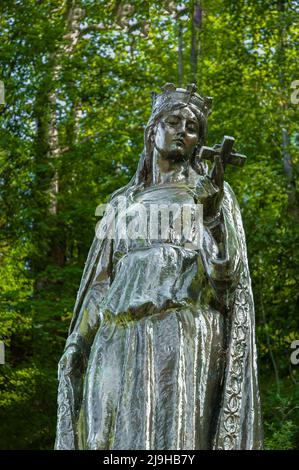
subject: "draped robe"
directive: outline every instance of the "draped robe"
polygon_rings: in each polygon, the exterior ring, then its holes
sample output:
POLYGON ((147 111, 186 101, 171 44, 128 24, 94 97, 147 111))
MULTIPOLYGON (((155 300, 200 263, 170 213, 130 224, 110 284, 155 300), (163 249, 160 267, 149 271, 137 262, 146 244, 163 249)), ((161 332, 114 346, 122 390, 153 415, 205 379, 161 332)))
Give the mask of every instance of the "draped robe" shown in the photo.
MULTIPOLYGON (((262 447, 262 433, 255 338, 254 307, 246 251, 246 245, 239 206, 231 189, 226 182, 220 212, 213 220, 204 219, 202 227, 194 225, 194 233, 202 229, 202 246, 190 245, 172 228, 165 240, 153 240, 146 234, 141 238, 123 239, 120 229, 115 237, 95 237, 87 259, 78 294, 66 347, 59 365, 58 411, 56 449, 258 449, 262 447)), ((201 203, 203 194, 207 197, 213 185, 207 175, 195 186, 177 183, 147 187, 133 192, 129 200, 130 214, 134 219, 134 205, 141 203, 146 207, 153 203, 201 203)), ((101 228, 110 226, 110 219, 106 212, 100 224, 101 228)), ((125 214, 118 214, 120 221, 125 214)))

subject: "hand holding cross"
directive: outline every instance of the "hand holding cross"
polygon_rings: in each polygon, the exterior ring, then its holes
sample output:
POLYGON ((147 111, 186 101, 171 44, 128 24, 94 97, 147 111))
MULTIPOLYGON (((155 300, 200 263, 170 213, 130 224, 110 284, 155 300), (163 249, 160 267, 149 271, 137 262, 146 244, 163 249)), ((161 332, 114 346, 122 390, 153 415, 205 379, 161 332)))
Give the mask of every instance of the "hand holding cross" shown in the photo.
POLYGON ((212 147, 203 146, 200 150, 199 157, 200 160, 205 160, 214 161, 214 156, 220 156, 224 169, 227 163, 236 166, 241 166, 241 167, 245 164, 246 160, 246 156, 241 154, 235 153, 233 151, 233 147, 235 140, 232 136, 224 136, 222 144, 217 144, 212 147))
POLYGON ((233 152, 233 147, 235 140, 232 136, 224 136, 222 144, 217 144, 212 147, 202 146, 198 155, 199 161, 206 160, 212 161, 214 164, 209 176, 212 182, 216 184, 215 192, 208 198, 204 207, 204 215, 212 217, 219 212, 220 205, 223 197, 224 175, 225 166, 228 164, 241 167, 246 163, 246 156, 233 152))

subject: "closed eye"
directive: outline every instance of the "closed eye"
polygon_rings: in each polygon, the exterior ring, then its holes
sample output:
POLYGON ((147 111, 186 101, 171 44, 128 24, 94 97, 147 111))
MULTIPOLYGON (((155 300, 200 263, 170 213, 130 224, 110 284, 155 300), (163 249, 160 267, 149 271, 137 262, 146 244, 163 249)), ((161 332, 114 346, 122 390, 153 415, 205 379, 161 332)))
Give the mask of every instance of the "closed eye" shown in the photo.
POLYGON ((170 118, 172 119, 167 119, 165 122, 168 124, 173 125, 177 125, 179 122, 179 120, 174 118, 170 118))

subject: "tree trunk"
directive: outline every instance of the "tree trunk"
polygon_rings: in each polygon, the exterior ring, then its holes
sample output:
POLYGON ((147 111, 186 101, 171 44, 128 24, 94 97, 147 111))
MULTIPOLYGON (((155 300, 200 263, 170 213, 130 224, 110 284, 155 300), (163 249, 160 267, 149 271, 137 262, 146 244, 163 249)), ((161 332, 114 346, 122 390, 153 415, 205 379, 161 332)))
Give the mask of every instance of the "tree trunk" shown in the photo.
MULTIPOLYGON (((36 100, 36 106, 37 136, 36 140, 37 146, 37 162, 41 168, 48 167, 46 179, 43 173, 38 175, 39 185, 49 195, 50 201, 47 210, 45 208, 43 216, 47 218, 47 211, 50 216, 51 230, 53 234, 50 244, 50 252, 54 263, 59 266, 64 266, 65 262, 66 241, 57 218, 59 212, 58 199, 60 188, 59 174, 57 160, 63 153, 59 143, 59 126, 57 120, 57 93, 59 89, 59 80, 63 65, 64 59, 72 56, 80 35, 80 20, 84 15, 84 11, 76 6, 76 2, 72 0, 64 1, 61 7, 61 12, 65 19, 64 36, 57 40, 58 43, 55 51, 50 55, 48 64, 46 65, 45 76, 36 100)), ((78 103, 74 103, 73 108, 73 121, 74 129, 73 134, 75 137, 81 114, 81 110, 78 103)))
POLYGON ((191 36, 191 52, 190 56, 191 66, 191 81, 195 84, 197 81, 198 58, 200 47, 199 36, 199 32, 202 22, 202 11, 201 6, 199 0, 194 0, 192 7, 192 13, 191 36))
POLYGON ((178 86, 182 88, 183 82, 183 28, 181 20, 178 17, 177 21, 178 33, 178 86))
POLYGON ((287 92, 289 89, 289 85, 285 79, 285 62, 286 58, 285 53, 287 31, 286 16, 286 8, 287 2, 284 0, 277 0, 277 5, 279 13, 278 22, 279 35, 278 54, 279 78, 281 101, 282 102, 281 109, 281 135, 282 161, 287 183, 287 191, 290 211, 298 218, 298 213, 296 197, 296 185, 294 176, 292 155, 290 149, 290 136, 287 127, 288 123, 286 114, 289 106, 289 97, 287 92))

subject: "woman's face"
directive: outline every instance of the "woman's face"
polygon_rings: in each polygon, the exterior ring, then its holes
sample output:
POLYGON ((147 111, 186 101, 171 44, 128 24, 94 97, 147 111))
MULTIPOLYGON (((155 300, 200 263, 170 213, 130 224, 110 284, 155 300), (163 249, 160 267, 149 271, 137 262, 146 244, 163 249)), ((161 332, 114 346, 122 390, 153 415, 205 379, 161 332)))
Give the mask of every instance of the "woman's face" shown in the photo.
POLYGON ((191 156, 199 140, 199 124, 196 115, 187 107, 171 111, 163 115, 157 125, 154 140, 156 148, 163 157, 167 159, 180 160, 185 160, 191 156))

